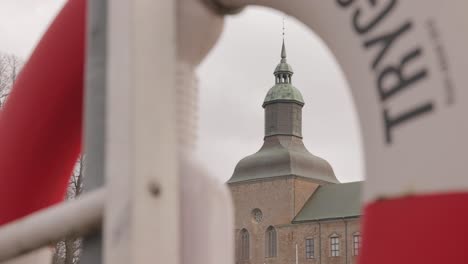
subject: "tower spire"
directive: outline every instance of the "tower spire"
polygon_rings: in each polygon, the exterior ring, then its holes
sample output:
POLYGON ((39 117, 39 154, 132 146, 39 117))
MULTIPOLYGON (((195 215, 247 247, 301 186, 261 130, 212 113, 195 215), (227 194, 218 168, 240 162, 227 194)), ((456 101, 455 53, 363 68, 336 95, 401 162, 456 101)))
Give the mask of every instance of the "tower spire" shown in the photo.
POLYGON ((281 58, 280 62, 275 69, 274 73, 275 77, 275 83, 278 84, 291 84, 291 81, 293 73, 292 67, 287 63, 287 57, 285 45, 285 28, 284 24, 285 20, 283 16, 282 44, 281 53, 281 58))
POLYGON ((281 62, 285 63, 286 61, 287 54, 286 53, 285 42, 283 38, 283 40, 281 54, 281 62))
POLYGON ((285 19, 283 16, 283 20, 282 35, 282 43, 281 58, 281 62, 286 62, 286 57, 287 57, 285 45, 285 19))

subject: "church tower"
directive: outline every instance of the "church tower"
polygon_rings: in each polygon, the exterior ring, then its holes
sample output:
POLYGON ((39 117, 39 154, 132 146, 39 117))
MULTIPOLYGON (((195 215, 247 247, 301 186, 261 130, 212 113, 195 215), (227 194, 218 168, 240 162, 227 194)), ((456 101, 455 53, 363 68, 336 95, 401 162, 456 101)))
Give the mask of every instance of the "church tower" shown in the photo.
POLYGON ((281 60, 275 69, 274 73, 275 79, 275 84, 268 92, 262 105, 265 112, 265 129, 264 144, 258 152, 241 160, 236 167, 232 177, 227 183, 249 182, 257 180, 279 177, 292 176, 311 180, 319 184, 328 183, 338 183, 331 167, 328 162, 318 157, 311 154, 305 147, 302 140, 302 109, 305 104, 302 95, 298 89, 292 85, 292 81, 293 69, 287 62, 286 48, 283 40, 281 52, 281 60))
POLYGON ((262 104, 265 112, 265 132, 263 145, 257 153, 246 157, 238 163, 231 178, 228 182, 232 195, 235 208, 235 224, 237 235, 237 263, 260 264, 287 263, 291 258, 290 254, 294 254, 293 248, 287 243, 292 243, 293 232, 288 231, 288 226, 317 188, 322 185, 339 183, 327 161, 311 154, 303 144, 302 135, 302 109, 304 105, 304 100, 299 90, 292 85, 293 68, 287 62, 286 46, 283 39, 281 54, 281 59, 274 71, 275 84, 268 92, 262 104), (290 253, 278 254, 279 250, 290 253))

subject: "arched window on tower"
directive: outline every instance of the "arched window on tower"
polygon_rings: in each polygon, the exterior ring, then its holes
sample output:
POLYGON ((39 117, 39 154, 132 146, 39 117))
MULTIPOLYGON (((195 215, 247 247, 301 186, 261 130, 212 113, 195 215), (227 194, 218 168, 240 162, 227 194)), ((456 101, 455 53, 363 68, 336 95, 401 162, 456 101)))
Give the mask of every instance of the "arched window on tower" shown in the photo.
POLYGON ((240 231, 240 235, 239 254, 239 259, 242 260, 248 260, 250 256, 249 257, 250 252, 249 251, 250 247, 249 242, 249 233, 245 228, 240 231))
POLYGON ((272 226, 271 226, 267 228, 265 236, 265 255, 267 258, 276 257, 277 255, 277 236, 275 228, 272 226))

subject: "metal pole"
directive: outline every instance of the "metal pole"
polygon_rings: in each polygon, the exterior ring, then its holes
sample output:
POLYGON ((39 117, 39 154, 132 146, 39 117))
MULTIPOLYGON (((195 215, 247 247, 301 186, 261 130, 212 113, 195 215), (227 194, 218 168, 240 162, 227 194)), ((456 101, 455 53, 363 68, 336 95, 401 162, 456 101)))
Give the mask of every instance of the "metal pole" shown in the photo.
MULTIPOLYGON (((106 32, 107 10, 107 0, 89 0, 87 7, 87 45, 85 99, 85 161, 85 172, 84 185, 85 191, 89 191, 104 185, 105 154, 106 116, 106 32)), ((84 239, 81 263, 86 264, 95 264, 102 263, 102 231, 100 230, 84 239)))
POLYGON ((348 262, 348 227, 347 222, 345 218, 343 218, 343 219, 345 226, 345 263, 347 264, 348 262))
POLYGON ((51 244, 71 235, 86 235, 100 228, 104 209, 105 192, 104 188, 81 196, 78 200, 56 205, 37 212, 22 219, 17 220, 0 228, 0 262, 13 258, 51 244))
POLYGON ((296 260, 296 264, 298 264, 298 245, 296 242, 295 248, 296 260))
POLYGON ((321 229, 321 225, 320 221, 318 221, 319 229, 319 242, 318 240, 319 244, 319 264, 323 263, 321 262, 322 254, 322 238, 321 229))

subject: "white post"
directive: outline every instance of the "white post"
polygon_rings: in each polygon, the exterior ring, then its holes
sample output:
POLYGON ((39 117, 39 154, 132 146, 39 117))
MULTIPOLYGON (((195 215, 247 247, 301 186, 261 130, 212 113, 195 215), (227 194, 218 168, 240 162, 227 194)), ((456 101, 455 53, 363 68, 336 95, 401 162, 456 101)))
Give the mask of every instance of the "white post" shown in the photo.
POLYGON ((195 71, 196 67, 214 45, 221 34, 224 18, 211 10, 202 1, 184 0, 177 0, 177 76, 176 80, 177 94, 177 117, 178 123, 179 149, 182 157, 180 162, 181 214, 181 263, 186 264, 234 264, 233 210, 229 191, 226 185, 218 181, 207 172, 193 157, 193 151, 196 145, 195 138, 198 84, 195 71))
POLYGON ((179 263, 180 250, 179 239, 179 189, 177 171, 174 83, 175 53, 175 2, 170 0, 147 1, 143 0, 128 1, 122 0, 108 1, 108 12, 107 107, 107 136, 105 174, 109 190, 109 199, 105 209, 104 246, 104 262, 113 264, 128 263, 154 263, 175 264, 179 263))

